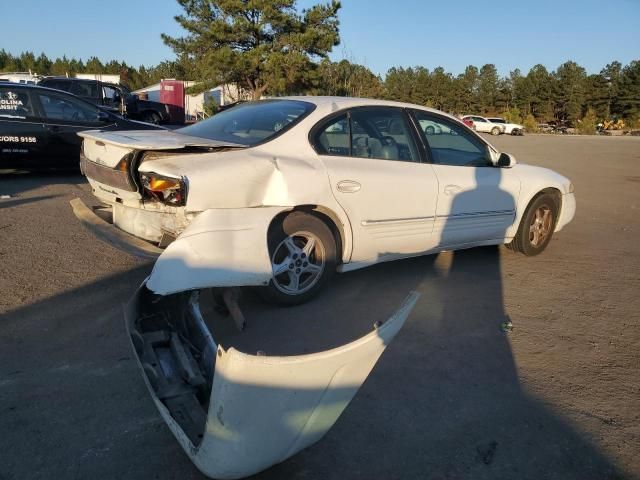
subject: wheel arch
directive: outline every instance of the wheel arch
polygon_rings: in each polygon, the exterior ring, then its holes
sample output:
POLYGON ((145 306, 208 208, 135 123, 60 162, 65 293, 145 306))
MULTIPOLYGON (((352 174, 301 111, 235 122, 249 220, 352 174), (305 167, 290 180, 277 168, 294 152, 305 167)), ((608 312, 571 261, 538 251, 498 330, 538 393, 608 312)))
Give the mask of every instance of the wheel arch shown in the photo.
POLYGON ((296 211, 308 213, 318 218, 328 226, 332 233, 336 242, 336 250, 341 253, 338 259, 338 265, 342 264, 346 256, 345 248, 348 243, 345 226, 336 212, 329 208, 322 205, 308 204, 298 205, 292 208, 277 214, 272 220, 269 226, 269 231, 283 221, 286 216, 296 211))

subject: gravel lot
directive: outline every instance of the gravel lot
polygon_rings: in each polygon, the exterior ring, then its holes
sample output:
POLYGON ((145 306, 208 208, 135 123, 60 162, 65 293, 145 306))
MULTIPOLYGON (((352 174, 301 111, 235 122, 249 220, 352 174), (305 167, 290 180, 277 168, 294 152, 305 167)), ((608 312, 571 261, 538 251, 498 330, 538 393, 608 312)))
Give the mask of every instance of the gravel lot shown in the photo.
MULTIPOLYGON (((370 324, 392 312, 411 288, 423 294, 416 308, 349 407, 323 441, 256 477, 263 479, 423 478, 444 479, 605 479, 640 478, 640 220, 640 138, 532 136, 491 138, 500 149, 515 154, 519 161, 550 167, 574 180, 578 204, 576 219, 552 241, 544 255, 528 259, 503 249, 483 248, 392 263, 338 276, 328 291, 309 305, 282 310, 263 305, 249 292, 242 301, 252 329, 287 326, 328 336, 363 320, 370 324), (514 331, 504 334, 499 327, 510 318, 514 331)), ((122 321, 121 308, 152 266, 104 245, 80 226, 67 202, 77 196, 93 201, 87 186, 80 175, 11 173, 0 171, 0 195, 12 195, 0 205, 0 479, 69 478, 189 479, 202 477, 182 451, 154 407, 132 357, 122 321)))

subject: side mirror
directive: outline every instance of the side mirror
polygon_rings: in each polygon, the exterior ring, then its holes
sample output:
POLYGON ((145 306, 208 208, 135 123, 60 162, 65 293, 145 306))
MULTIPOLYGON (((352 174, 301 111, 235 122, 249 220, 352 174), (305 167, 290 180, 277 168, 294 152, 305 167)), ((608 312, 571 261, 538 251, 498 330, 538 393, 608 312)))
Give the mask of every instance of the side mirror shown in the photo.
POLYGON ((514 156, 510 154, 506 153, 501 153, 496 164, 497 167, 505 168, 509 168, 513 167, 516 163, 516 160, 514 156))

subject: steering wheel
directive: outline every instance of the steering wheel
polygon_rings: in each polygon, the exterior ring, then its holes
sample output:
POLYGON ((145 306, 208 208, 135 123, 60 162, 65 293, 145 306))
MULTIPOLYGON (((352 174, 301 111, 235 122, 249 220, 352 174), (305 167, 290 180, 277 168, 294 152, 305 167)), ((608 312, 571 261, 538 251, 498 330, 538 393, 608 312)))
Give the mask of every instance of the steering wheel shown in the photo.
POLYGON ((397 142, 393 137, 389 136, 383 136, 382 138, 384 145, 389 146, 396 146, 397 148, 397 142))

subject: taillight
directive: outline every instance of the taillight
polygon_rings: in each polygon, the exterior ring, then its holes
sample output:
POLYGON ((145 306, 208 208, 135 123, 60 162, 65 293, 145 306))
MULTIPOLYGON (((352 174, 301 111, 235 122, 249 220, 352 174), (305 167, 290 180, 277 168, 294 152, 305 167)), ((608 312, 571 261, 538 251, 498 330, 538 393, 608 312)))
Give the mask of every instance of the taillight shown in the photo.
POLYGON ((145 196, 151 197, 171 206, 184 206, 186 199, 186 192, 185 183, 183 179, 168 177, 149 172, 145 173, 141 172, 140 177, 145 196))

